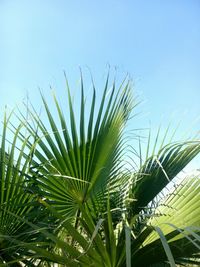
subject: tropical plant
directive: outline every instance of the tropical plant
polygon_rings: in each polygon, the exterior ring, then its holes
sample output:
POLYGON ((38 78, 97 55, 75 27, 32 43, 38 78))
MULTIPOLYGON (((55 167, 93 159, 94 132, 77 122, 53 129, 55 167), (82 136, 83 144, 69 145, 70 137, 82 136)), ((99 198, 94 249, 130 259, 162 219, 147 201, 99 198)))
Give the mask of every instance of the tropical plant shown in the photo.
MULTIPOLYGON (((82 76, 81 77, 80 118, 78 119, 75 111, 69 86, 66 78, 68 104, 64 114, 54 93, 53 97, 57 113, 57 120, 43 94, 42 99, 47 116, 46 120, 42 120, 33 107, 27 107, 29 116, 28 120, 21 111, 17 116, 27 131, 20 131, 12 124, 12 131, 17 134, 27 151, 19 153, 24 158, 23 166, 28 165, 28 170, 22 172, 26 188, 25 192, 29 194, 28 201, 32 203, 34 198, 38 208, 37 213, 40 218, 41 210, 45 211, 48 218, 54 218, 56 223, 53 230, 43 227, 31 218, 26 220, 22 215, 21 223, 39 235, 41 239, 49 242, 49 246, 45 247, 46 241, 41 246, 39 240, 24 240, 8 235, 4 240, 12 240, 20 250, 26 248, 28 255, 26 263, 21 256, 21 262, 27 266, 55 266, 94 266, 116 267, 131 266, 176 266, 176 264, 199 264, 200 238, 200 178, 197 174, 186 178, 172 189, 168 186, 184 168, 200 151, 200 141, 196 139, 182 142, 166 142, 168 130, 160 143, 160 147, 157 150, 159 133, 152 148, 150 134, 146 146, 146 153, 142 152, 141 138, 138 136, 139 152, 131 146, 136 135, 128 136, 124 130, 126 125, 130 120, 137 103, 133 97, 131 81, 125 79, 117 90, 115 80, 110 88, 108 75, 100 103, 94 84, 90 110, 86 105, 85 94, 82 76), (129 166, 126 162, 129 157, 129 166), (65 118, 65 113, 70 115, 65 118)), ((40 223, 47 223, 45 215, 40 223)), ((11 210, 10 217, 14 216, 15 212, 11 210)), ((18 205, 13 206, 18 210, 18 205)), ((27 211, 28 216, 32 213, 27 211)))
POLYGON ((19 132, 24 125, 19 125, 15 132, 9 149, 7 148, 6 133, 10 118, 5 115, 3 125, 3 131, 1 139, 0 158, 0 186, 1 190, 0 199, 0 265, 5 264, 9 261, 9 266, 21 266, 20 262, 22 259, 24 263, 29 263, 29 266, 31 266, 32 259, 30 259, 30 253, 29 248, 21 245, 24 243, 30 242, 32 246, 36 245, 47 248, 51 244, 47 238, 41 235, 38 231, 34 231, 33 227, 27 223, 30 220, 33 224, 42 229, 47 227, 50 232, 54 231, 55 222, 55 218, 52 218, 47 210, 37 201, 37 197, 28 191, 27 185, 29 178, 29 170, 31 163, 31 149, 25 160, 24 158, 27 143, 29 138, 25 138, 21 143, 18 138, 19 132), (52 225, 52 230, 48 227, 52 225), (18 245, 20 241, 20 246, 18 245))

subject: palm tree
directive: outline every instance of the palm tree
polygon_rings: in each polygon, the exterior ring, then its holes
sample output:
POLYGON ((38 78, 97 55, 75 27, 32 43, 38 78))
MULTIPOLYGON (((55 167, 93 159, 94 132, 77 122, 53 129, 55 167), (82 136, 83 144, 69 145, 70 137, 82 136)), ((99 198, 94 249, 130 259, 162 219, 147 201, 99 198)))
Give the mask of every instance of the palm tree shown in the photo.
MULTIPOLYGON (((77 119, 68 83, 66 78, 68 106, 64 113, 55 95, 53 97, 58 116, 56 120, 45 98, 41 95, 47 117, 44 122, 33 108, 28 108, 29 118, 28 121, 21 111, 19 117, 30 137, 19 131, 19 136, 22 142, 26 140, 25 145, 30 151, 29 155, 23 154, 26 161, 31 158, 26 181, 26 188, 32 193, 31 197, 37 197, 38 205, 44 209, 59 222, 52 233, 34 222, 23 220, 23 224, 33 228, 44 240, 48 239, 51 244, 48 248, 32 246, 33 242, 16 241, 19 247, 26 247, 30 258, 39 259, 31 262, 34 266, 51 266, 55 263, 65 266, 100 266, 119 267, 128 266, 177 266, 174 264, 199 264, 200 248, 200 178, 194 175, 186 178, 172 189, 167 186, 172 184, 173 180, 200 151, 200 141, 195 139, 182 142, 172 142, 166 143, 167 131, 158 149, 158 135, 152 150, 150 134, 147 142, 145 155, 141 151, 141 142, 139 138, 139 152, 134 148, 130 149, 134 136, 130 140, 124 131, 126 124, 130 121, 132 113, 137 103, 133 97, 131 82, 125 79, 117 90, 115 80, 110 88, 108 74, 99 107, 95 107, 99 103, 94 83, 90 109, 86 108, 84 85, 81 77, 80 119, 77 119), (126 155, 130 158, 128 168, 126 161, 126 155), (67 118, 63 114, 70 114, 67 118), (49 125, 45 124, 48 119, 49 125)), ((30 266, 30 261, 24 264, 30 266)), ((14 133, 17 129, 13 125, 14 133)))

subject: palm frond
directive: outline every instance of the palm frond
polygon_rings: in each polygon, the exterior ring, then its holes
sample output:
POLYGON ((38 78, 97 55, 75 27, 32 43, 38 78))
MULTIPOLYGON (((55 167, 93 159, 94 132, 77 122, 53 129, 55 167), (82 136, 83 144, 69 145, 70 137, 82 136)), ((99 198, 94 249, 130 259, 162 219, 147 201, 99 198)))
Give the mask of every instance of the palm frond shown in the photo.
MULTIPOLYGON (((9 122, 5 113, 3 127, 3 133, 1 138, 0 159, 0 253, 2 261, 5 263, 21 258, 25 257, 30 254, 26 247, 16 247, 12 240, 16 238, 22 242, 37 242, 35 241, 41 242, 40 234, 33 232, 31 228, 15 217, 29 219, 34 223, 40 225, 44 224, 48 225, 50 221, 46 212, 42 206, 38 205, 36 197, 32 194, 28 193, 27 187, 28 171, 31 159, 31 150, 29 155, 24 161, 24 157, 27 141, 28 143, 29 137, 22 142, 19 142, 19 132, 24 125, 19 125, 14 135, 10 149, 8 149, 8 145, 6 141, 6 136, 7 126, 9 122), (41 221, 42 215, 46 219, 46 223, 41 221), (17 150, 17 145, 20 146, 20 151, 17 150)), ((18 266, 16 262, 14 266, 18 266)))
MULTIPOLYGON (((108 95, 109 77, 108 74, 99 109, 95 116, 96 96, 96 89, 93 88, 92 104, 89 113, 89 119, 86 133, 85 128, 86 105, 84 98, 84 91, 83 80, 81 80, 81 110, 79 128, 80 135, 78 132, 78 124, 76 124, 72 101, 70 90, 67 82, 69 118, 66 120, 57 99, 54 94, 54 101, 59 118, 60 128, 57 127, 57 124, 44 97, 42 99, 50 126, 50 132, 41 120, 39 116, 33 110, 29 110, 33 122, 37 125, 38 131, 41 135, 35 132, 33 124, 29 121, 25 124, 30 135, 36 139, 38 148, 35 149, 34 154, 35 165, 31 166, 34 173, 34 168, 39 170, 37 181, 43 192, 42 194, 53 202, 61 212, 71 216, 75 214, 81 205, 89 200, 95 202, 99 205, 104 205, 106 191, 111 190, 116 190, 116 184, 115 180, 119 170, 119 165, 122 152, 122 132, 125 124, 128 119, 133 103, 129 81, 121 85, 119 89, 117 90, 114 82, 110 95, 108 95), (66 179, 70 176, 77 179, 66 179), (67 120, 69 120, 71 126, 68 126, 67 120)), ((20 138, 24 139, 23 134, 20 138)), ((32 146, 29 142, 28 146, 32 146)))
POLYGON ((200 141, 190 141, 182 142, 171 144, 166 145, 159 150, 157 154, 149 157, 144 163, 136 174, 133 181, 132 193, 134 197, 137 201, 134 202, 132 206, 132 214, 137 213, 136 214, 146 207, 162 190, 162 189, 180 173, 194 157, 198 155, 200 151, 200 141))
MULTIPOLYGON (((166 239, 163 241, 170 250, 176 263, 181 263, 181 259, 183 258, 183 264, 186 258, 191 260, 196 258, 196 254, 200 251, 200 201, 200 177, 194 176, 186 179, 165 198, 163 200, 157 208, 154 213, 148 221, 148 227, 159 227, 166 239)), ((136 267, 142 259, 147 258, 149 263, 159 263, 163 258, 163 261, 167 259, 165 255, 165 249, 162 250, 161 241, 155 231, 149 231, 145 238, 133 255, 136 267)))

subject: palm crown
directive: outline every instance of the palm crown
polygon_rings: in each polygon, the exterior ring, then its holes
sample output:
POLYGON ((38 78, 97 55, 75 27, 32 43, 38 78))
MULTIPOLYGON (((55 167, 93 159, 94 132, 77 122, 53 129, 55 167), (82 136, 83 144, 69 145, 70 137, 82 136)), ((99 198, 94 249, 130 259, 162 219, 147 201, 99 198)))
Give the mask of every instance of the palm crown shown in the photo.
POLYGON ((81 79, 80 120, 77 120, 69 87, 66 79, 68 103, 67 119, 55 95, 53 95, 58 117, 56 121, 51 110, 43 95, 42 99, 49 124, 47 126, 33 108, 28 108, 29 120, 20 112, 17 116, 27 133, 11 125, 16 139, 23 143, 16 165, 13 164, 16 146, 14 141, 10 152, 6 154, 5 149, 5 132, 8 126, 5 122, 2 139, 1 154, 1 211, 9 220, 4 221, 2 216, 1 225, 9 222, 15 231, 11 234, 5 234, 1 226, 0 253, 2 260, 2 264, 12 262, 29 266, 51 266, 55 263, 65 266, 128 266, 152 266, 156 264, 174 266, 180 263, 198 264, 200 243, 200 181, 198 176, 187 177, 167 193, 160 194, 163 190, 177 175, 200 151, 200 140, 189 140, 182 142, 170 142, 166 144, 166 134, 161 143, 160 148, 156 150, 156 143, 150 154, 150 138, 149 136, 145 157, 140 151, 127 154, 134 162, 136 157, 140 159, 137 168, 126 168, 124 157, 128 144, 124 130, 136 103, 133 97, 131 84, 126 78, 117 89, 114 81, 110 90, 108 74, 99 107, 97 111, 97 95, 94 83, 90 109, 86 107, 83 80, 81 79), (4 242, 10 242, 9 248, 13 248, 13 258, 6 257, 4 242), (31 238, 25 239, 18 238, 23 230, 31 238), (12 184, 11 191, 6 183, 12 184), (12 202, 7 202, 8 197, 12 202))

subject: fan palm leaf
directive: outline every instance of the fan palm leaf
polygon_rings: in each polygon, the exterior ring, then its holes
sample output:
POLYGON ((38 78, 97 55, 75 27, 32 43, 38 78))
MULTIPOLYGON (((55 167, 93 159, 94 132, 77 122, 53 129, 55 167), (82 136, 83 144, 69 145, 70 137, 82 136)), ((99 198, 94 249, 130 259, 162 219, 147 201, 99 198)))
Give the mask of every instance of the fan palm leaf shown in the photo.
MULTIPOLYGON (((46 230, 41 232, 38 225, 24 221, 25 224, 40 232, 44 239, 48 237, 55 246, 55 251, 49 251, 41 247, 34 249, 34 245, 30 243, 26 245, 32 251, 33 258, 41 259, 67 266, 106 266, 113 267, 148 266, 158 264, 167 264, 172 267, 179 263, 194 262, 199 257, 200 223, 200 208, 199 176, 188 177, 168 195, 164 192, 161 201, 161 193, 200 151, 200 140, 189 140, 182 142, 165 142, 168 129, 157 152, 158 134, 150 156, 150 136, 147 145, 147 152, 144 162, 142 158, 141 145, 139 140, 139 154, 140 160, 138 169, 133 168, 127 171, 123 164, 124 142, 124 128, 135 105, 131 92, 131 83, 125 80, 116 90, 115 81, 109 91, 109 76, 107 78, 98 110, 97 108, 97 93, 94 85, 89 112, 86 105, 83 81, 81 76, 81 89, 80 114, 78 122, 69 86, 66 79, 68 104, 68 118, 66 118, 56 96, 53 97, 58 119, 56 120, 51 107, 41 93, 43 105, 46 113, 45 123, 33 108, 28 109, 30 119, 27 121, 22 112, 18 118, 25 124, 28 133, 35 142, 33 151, 33 145, 20 130, 19 134, 21 141, 26 140, 26 148, 32 151, 31 163, 29 170, 28 188, 53 215, 60 223, 59 234, 55 235, 46 230)), ((23 153, 25 160, 31 158, 23 153)), ((18 129, 14 128, 14 132, 18 129)))
POLYGON ((181 263, 183 257, 183 263, 188 257, 191 261, 193 257, 196 258, 196 253, 199 253, 200 249, 200 212, 199 208, 200 198, 199 200, 200 192, 200 177, 196 176, 188 177, 180 184, 170 192, 168 196, 165 197, 154 211, 143 230, 144 234, 150 226, 155 231, 150 231, 145 235, 141 233, 145 238, 144 240, 140 239, 140 243, 136 250, 133 240, 133 248, 135 252, 132 255, 134 266, 140 266, 142 260, 144 264, 157 263, 162 262, 161 258, 166 260, 165 252, 161 245, 158 232, 157 230, 160 229, 166 238, 166 242, 169 246, 174 258, 177 263, 181 263))
MULTIPOLYGON (((79 208, 79 205, 89 201, 97 202, 99 205, 103 205, 105 197, 106 191, 116 189, 116 183, 113 182, 116 178, 121 158, 123 142, 122 141, 122 130, 130 114, 133 104, 132 98, 130 92, 130 86, 129 82, 121 85, 117 91, 114 83, 109 93, 108 91, 108 78, 107 78, 98 113, 95 115, 96 95, 96 89, 93 87, 92 105, 89 113, 88 128, 87 133, 85 133, 85 105, 83 83, 81 79, 81 95, 80 134, 77 133, 77 125, 75 121, 75 116, 72 103, 72 98, 67 84, 70 126, 69 126, 59 105, 56 97, 54 94, 54 102, 57 110, 60 126, 60 130, 56 122, 44 97, 42 96, 43 102, 51 130, 49 131, 40 118, 33 110, 30 113, 31 118, 37 126, 38 130, 42 135, 36 134, 35 130, 31 124, 31 122, 27 122, 27 129, 31 135, 35 138, 38 146, 34 151, 35 161, 35 165, 32 166, 32 170, 36 169, 39 170, 38 182, 43 191, 42 194, 51 199, 60 211, 73 217, 79 208)), ((21 135, 23 140, 24 136, 21 135)))
MULTIPOLYGON (((84 207, 80 208, 82 213, 79 228, 76 228, 61 215, 51 206, 41 199, 41 203, 52 211, 55 216, 59 218, 62 226, 65 230, 65 233, 73 239, 76 245, 70 242, 63 242, 60 238, 50 234, 46 231, 41 231, 41 233, 50 238, 55 244, 58 249, 56 253, 32 248, 38 258, 42 259, 44 254, 50 262, 56 262, 64 266, 120 266, 155 266, 160 265, 177 266, 175 265, 188 262, 198 264, 198 258, 200 246, 200 227, 198 226, 200 222, 198 216, 189 216, 193 211, 193 206, 189 204, 190 208, 187 208, 182 200, 187 195, 190 200, 192 195, 196 196, 195 202, 199 200, 200 177, 194 176, 186 179, 171 192, 160 204, 139 234, 135 236, 133 230, 124 218, 118 225, 114 226, 112 218, 112 211, 110 208, 109 196, 107 204, 107 213, 103 215, 96 224, 90 212, 84 207)), ((199 215, 199 204, 196 214, 199 215)), ((33 226, 34 230, 37 227, 33 226)))
POLYGON ((5 114, 3 125, 3 131, 1 139, 0 156, 0 262, 5 263, 9 262, 13 260, 13 264, 9 266, 22 266, 15 261, 20 258, 22 262, 29 254, 29 250, 25 247, 16 246, 12 240, 16 238, 22 242, 39 242, 46 241, 41 239, 40 234, 33 231, 32 227, 27 226, 27 224, 21 221, 19 218, 23 218, 43 227, 49 223, 50 223, 50 218, 42 206, 37 201, 36 196, 28 192, 27 187, 28 171, 31 160, 30 154, 24 161, 24 156, 26 149, 28 138, 21 142, 19 142, 19 132, 24 125, 20 125, 17 129, 15 133, 9 149, 7 147, 10 145, 6 141, 6 133, 9 121, 5 114), (46 219, 46 223, 41 221, 41 216, 46 219), (20 146, 19 150, 17 146, 20 146))

